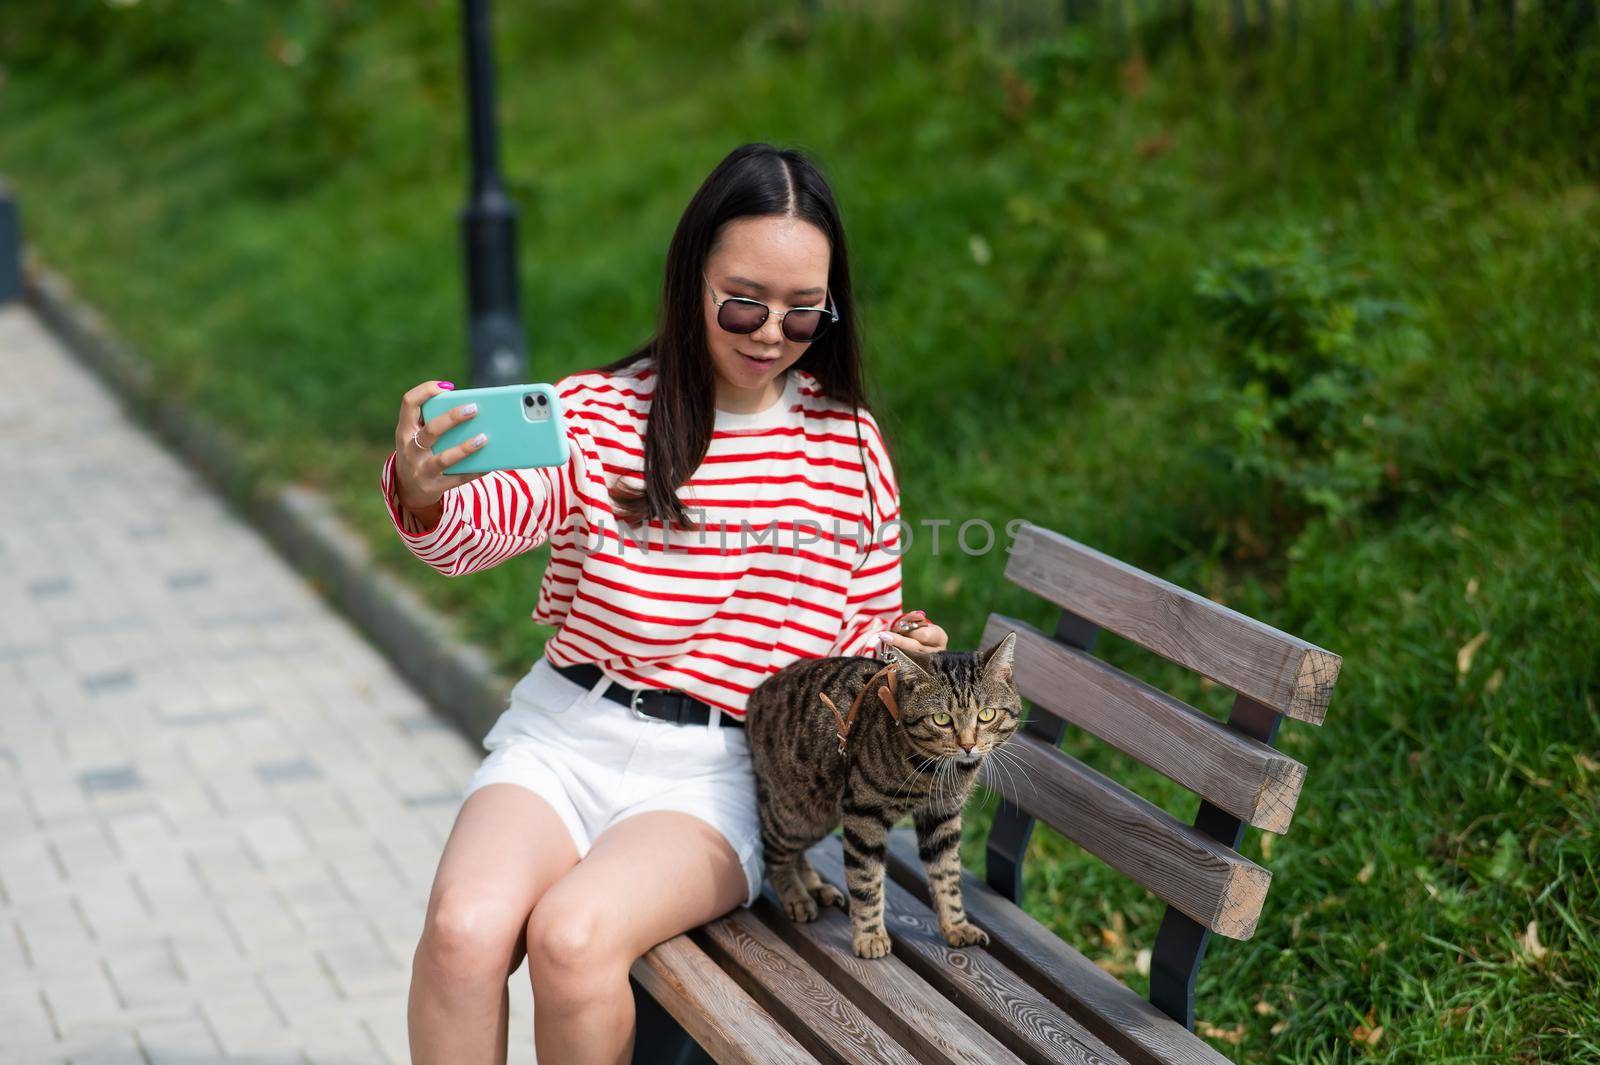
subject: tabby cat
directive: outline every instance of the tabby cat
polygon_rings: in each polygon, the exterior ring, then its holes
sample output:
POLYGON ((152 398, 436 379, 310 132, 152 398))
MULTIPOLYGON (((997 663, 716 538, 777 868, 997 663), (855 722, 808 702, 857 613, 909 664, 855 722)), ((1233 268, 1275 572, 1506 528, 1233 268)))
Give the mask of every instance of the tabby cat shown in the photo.
POLYGON ((819 905, 844 905, 844 895, 822 880, 806 859, 806 850, 843 822, 844 857, 855 954, 868 959, 885 956, 892 948, 882 915, 887 832, 905 815, 912 815, 941 933, 951 947, 988 943, 987 935, 966 919, 961 896, 959 848, 962 809, 985 757, 1014 733, 1020 722, 1020 700, 1011 678, 1016 633, 1010 633, 987 653, 945 651, 927 654, 886 647, 894 677, 874 678, 887 664, 864 656, 803 659, 775 673, 753 691, 747 703, 746 730, 755 774, 767 874, 790 919, 807 922, 816 918, 819 905))

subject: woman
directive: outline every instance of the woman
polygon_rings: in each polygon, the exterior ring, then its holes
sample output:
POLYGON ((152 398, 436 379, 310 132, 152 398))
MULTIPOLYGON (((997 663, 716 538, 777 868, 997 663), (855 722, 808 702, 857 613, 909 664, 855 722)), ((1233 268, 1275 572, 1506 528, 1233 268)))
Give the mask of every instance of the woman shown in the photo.
POLYGON ((535 1003, 535 1044, 542 1062, 627 1062, 634 1042, 629 966, 650 947, 757 898, 762 874, 759 826, 742 719, 746 696, 766 676, 799 657, 873 653, 886 639, 912 650, 942 650, 947 636, 918 612, 901 615, 897 524, 899 495, 886 446, 865 401, 844 237, 831 189, 804 155, 756 143, 736 149, 713 171, 688 205, 669 247, 658 334, 626 359, 558 381, 572 447, 566 466, 457 477, 440 472, 483 444, 483 434, 435 457, 430 443, 475 413, 466 404, 423 424, 420 404, 451 384, 428 381, 406 393, 382 483, 397 530, 416 556, 448 575, 478 571, 551 540, 552 552, 532 618, 559 628, 493 728, 439 863, 414 964, 408 1014, 414 1062, 505 1062, 508 1007, 506 980, 526 951, 535 1003))

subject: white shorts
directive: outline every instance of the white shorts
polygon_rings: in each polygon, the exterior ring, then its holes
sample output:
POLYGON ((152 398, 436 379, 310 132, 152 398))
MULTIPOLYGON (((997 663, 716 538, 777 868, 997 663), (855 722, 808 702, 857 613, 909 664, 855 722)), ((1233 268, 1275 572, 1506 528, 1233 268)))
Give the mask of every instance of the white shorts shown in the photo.
POLYGON ((527 788, 550 802, 566 826, 581 858, 604 829, 632 815, 654 809, 686 812, 711 824, 728 841, 744 869, 748 889, 745 907, 760 895, 763 859, 753 771, 744 730, 720 727, 718 713, 705 725, 682 725, 636 717, 630 709, 602 695, 610 682, 604 679, 591 690, 571 682, 542 656, 511 692, 510 705, 482 740, 488 752, 462 793, 463 800, 475 790, 490 783, 509 782, 527 788))

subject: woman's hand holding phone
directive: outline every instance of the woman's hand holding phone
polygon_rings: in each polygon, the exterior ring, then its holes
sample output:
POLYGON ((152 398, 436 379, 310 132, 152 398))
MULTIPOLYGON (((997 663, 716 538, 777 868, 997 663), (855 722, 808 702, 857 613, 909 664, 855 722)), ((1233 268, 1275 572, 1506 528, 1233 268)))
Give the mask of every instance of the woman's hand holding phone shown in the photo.
POLYGON ((484 473, 450 475, 443 471, 479 449, 487 442, 486 434, 478 433, 463 443, 436 455, 431 447, 446 431, 477 415, 476 405, 470 403, 455 407, 427 422, 422 418, 422 405, 427 399, 455 388, 450 382, 426 381, 414 387, 404 395, 396 430, 396 488, 399 504, 429 528, 437 524, 441 511, 440 501, 447 490, 480 478, 484 473))

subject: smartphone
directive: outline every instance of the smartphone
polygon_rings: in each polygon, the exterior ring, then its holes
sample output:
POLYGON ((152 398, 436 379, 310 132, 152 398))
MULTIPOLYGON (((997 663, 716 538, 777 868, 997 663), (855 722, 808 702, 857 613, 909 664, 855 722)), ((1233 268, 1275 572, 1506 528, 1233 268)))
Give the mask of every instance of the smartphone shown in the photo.
POLYGON ((528 384, 446 391, 424 400, 422 414, 425 423, 459 406, 476 402, 478 414, 446 431, 431 448, 438 455, 482 432, 488 436, 485 446, 444 470, 448 475, 563 465, 568 460, 569 448, 563 415, 555 388, 545 384, 528 384))

